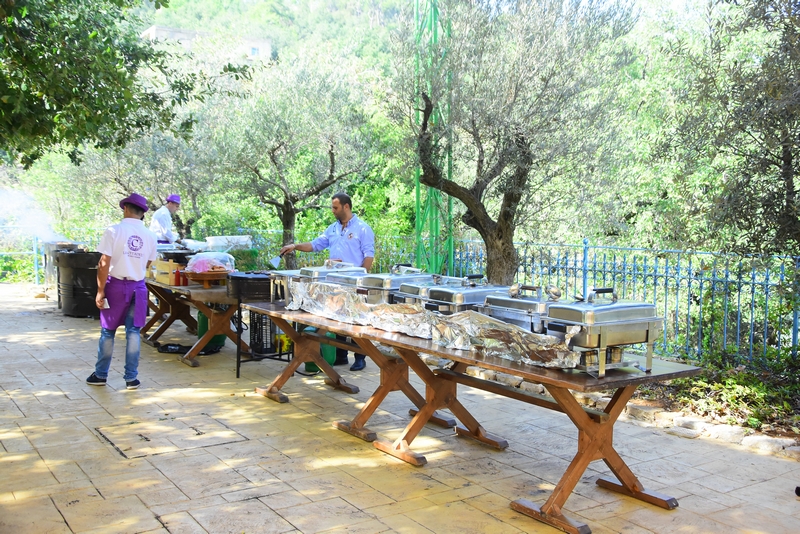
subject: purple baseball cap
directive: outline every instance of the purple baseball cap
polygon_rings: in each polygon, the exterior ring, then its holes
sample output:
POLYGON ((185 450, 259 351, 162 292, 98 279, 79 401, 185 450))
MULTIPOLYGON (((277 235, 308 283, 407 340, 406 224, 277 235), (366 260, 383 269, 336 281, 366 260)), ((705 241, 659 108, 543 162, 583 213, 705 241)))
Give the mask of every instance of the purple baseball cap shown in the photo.
POLYGON ((125 198, 121 200, 119 204, 120 208, 124 209, 124 204, 131 204, 140 208, 144 211, 148 211, 147 199, 139 194, 133 193, 125 198))
POLYGON ((173 202, 177 204, 181 204, 181 199, 179 195, 175 194, 170 194, 166 199, 167 202, 173 202))

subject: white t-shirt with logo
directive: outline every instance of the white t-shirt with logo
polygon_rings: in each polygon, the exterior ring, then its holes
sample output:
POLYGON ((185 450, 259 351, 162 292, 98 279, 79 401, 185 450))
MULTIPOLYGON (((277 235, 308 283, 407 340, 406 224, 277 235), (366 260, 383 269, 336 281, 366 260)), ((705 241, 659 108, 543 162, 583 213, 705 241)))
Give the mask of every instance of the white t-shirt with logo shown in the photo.
POLYGON ((157 240, 155 234, 146 228, 141 220, 130 218, 124 218, 121 222, 106 229, 100 241, 98 251, 103 254, 111 257, 110 276, 121 279, 126 278, 134 280, 144 280, 148 261, 155 261, 157 257, 157 240))

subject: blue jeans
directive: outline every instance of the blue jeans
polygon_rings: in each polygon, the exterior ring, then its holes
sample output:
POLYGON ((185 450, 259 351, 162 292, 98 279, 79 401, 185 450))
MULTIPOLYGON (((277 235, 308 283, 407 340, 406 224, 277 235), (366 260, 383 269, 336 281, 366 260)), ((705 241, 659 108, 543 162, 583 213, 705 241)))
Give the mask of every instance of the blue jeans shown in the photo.
MULTIPOLYGON (((126 341, 126 354, 124 380, 127 382, 135 380, 138 374, 138 366, 140 354, 140 327, 134 326, 135 299, 135 294, 131 301, 129 309, 125 319, 126 341)), ((111 362, 116 331, 101 327, 101 332, 98 349, 98 356, 95 371, 95 375, 99 378, 107 378, 111 362)))

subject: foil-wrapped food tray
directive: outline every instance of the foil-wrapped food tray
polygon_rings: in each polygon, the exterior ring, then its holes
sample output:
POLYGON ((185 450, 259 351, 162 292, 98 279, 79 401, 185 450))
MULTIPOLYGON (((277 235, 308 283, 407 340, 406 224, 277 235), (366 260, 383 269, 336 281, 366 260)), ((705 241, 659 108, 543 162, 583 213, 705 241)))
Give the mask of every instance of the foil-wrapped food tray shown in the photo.
POLYGON ((581 329, 577 327, 570 331, 566 339, 535 333, 515 325, 504 322, 474 311, 466 311, 447 316, 442 316, 432 329, 433 341, 446 347, 464 350, 472 350, 484 355, 498 357, 530 365, 557 368, 574 368, 579 365, 581 355, 568 347, 569 338, 581 329))
POLYGON ((575 368, 580 362, 580 355, 566 347, 570 337, 579 331, 579 327, 572 328, 564 339, 532 332, 473 311, 462 312, 447 316, 428 310, 417 304, 383 304, 373 305, 365 303, 354 287, 320 282, 290 281, 292 299, 286 308, 290 310, 303 310, 313 314, 346 323, 368 326, 387 331, 403 333, 410 336, 431 339, 441 346, 455 349, 472 351, 530 365, 558 368, 575 368))

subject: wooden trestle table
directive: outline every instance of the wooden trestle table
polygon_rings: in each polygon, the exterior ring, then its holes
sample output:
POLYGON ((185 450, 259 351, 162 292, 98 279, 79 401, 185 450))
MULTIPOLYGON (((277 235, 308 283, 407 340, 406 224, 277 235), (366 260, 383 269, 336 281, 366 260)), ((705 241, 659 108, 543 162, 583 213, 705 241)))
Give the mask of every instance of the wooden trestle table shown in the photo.
POLYGON ((177 319, 183 322, 190 331, 197 332, 197 320, 192 316, 190 307, 194 307, 205 314, 209 322, 207 331, 194 344, 186 354, 177 356, 180 361, 192 367, 200 366, 195 357, 215 335, 224 334, 235 344, 239 343, 242 351, 249 352, 250 348, 244 341, 238 339, 236 333, 231 328, 231 319, 238 309, 238 300, 227 296, 227 288, 223 286, 213 286, 205 290, 202 285, 174 286, 146 279, 146 285, 150 294, 155 295, 159 300, 153 316, 140 331, 145 342, 152 345, 177 319), (153 334, 147 337, 146 333, 166 314, 166 318, 153 334), (224 310, 213 309, 209 304, 221 304, 229 306, 224 310))
POLYGON ((302 363, 314 361, 328 377, 327 384, 349 392, 358 392, 357 388, 348 384, 319 355, 319 341, 359 351, 370 357, 380 369, 380 385, 352 420, 334 422, 335 427, 374 444, 376 448, 416 466, 422 466, 427 462, 424 456, 411 449, 411 443, 428 421, 455 428, 456 433, 500 449, 508 447, 507 441, 486 431, 457 398, 457 385, 462 384, 522 402, 565 413, 578 429, 578 451, 547 501, 541 506, 525 499, 513 500, 510 508, 567 532, 585 534, 591 532, 590 528, 563 515, 562 508, 591 461, 603 460, 617 479, 601 477, 595 482, 600 486, 667 509, 678 507, 677 499, 644 488, 613 446, 613 427, 637 387, 643 384, 695 375, 702 371, 698 367, 657 360, 649 373, 629 368, 608 370, 604 378, 595 378, 586 373, 573 370, 547 369, 465 351, 444 348, 427 340, 322 318, 302 311, 288 311, 279 303, 246 303, 242 307, 267 316, 291 338, 295 345, 294 358, 270 385, 255 390, 277 402, 287 402, 288 398, 279 391, 302 363), (417 406, 409 412, 413 417, 398 439, 392 442, 381 439, 365 425, 387 394, 400 389, 417 406), (516 375, 530 382, 542 384, 551 397, 529 393, 519 389, 466 375, 468 365, 516 375), (603 411, 579 405, 570 390, 581 392, 614 390, 612 399, 603 411), (451 360, 454 365, 448 369, 430 370, 419 354, 430 354, 451 360), (410 367, 426 385, 425 397, 421 396, 407 381, 410 367), (354 344, 340 342, 324 336, 325 331, 351 337, 354 344), (435 410, 448 408, 460 423, 438 414, 435 410), (376 347, 376 343, 392 348, 397 356, 390 356, 376 347), (317 332, 305 332, 296 325, 316 326, 317 332))

